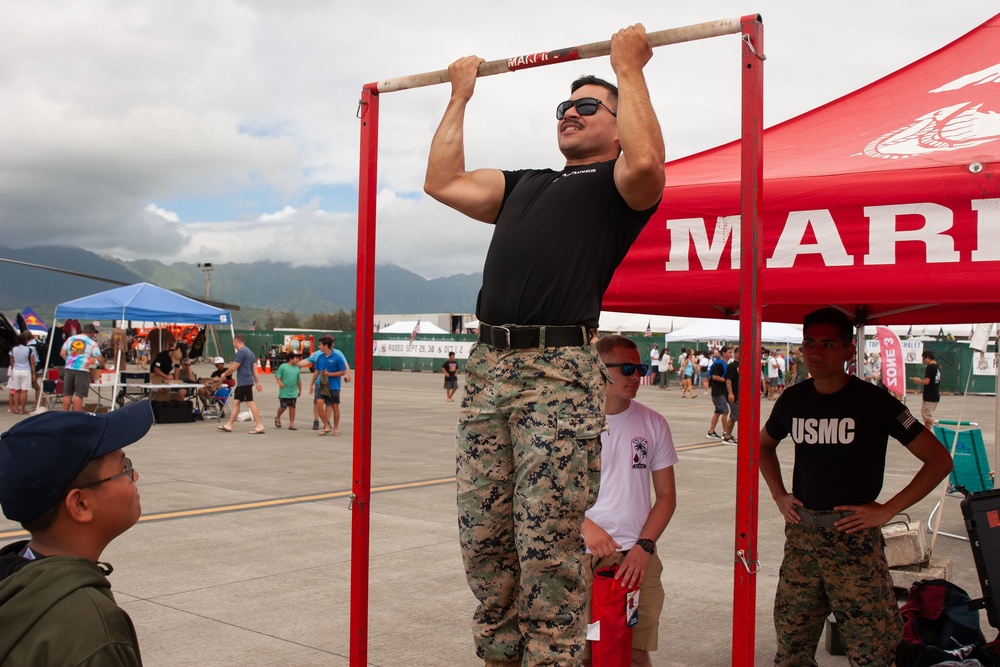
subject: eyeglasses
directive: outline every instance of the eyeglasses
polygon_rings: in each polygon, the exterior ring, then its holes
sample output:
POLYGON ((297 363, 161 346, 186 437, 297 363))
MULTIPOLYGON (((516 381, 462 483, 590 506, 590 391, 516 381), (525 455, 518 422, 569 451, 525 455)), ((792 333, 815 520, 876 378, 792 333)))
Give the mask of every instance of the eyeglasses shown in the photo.
POLYGON ((620 363, 606 363, 605 367, 620 367, 623 376, 628 377, 634 373, 638 372, 639 377, 645 377, 648 373, 650 368, 648 364, 620 363))
POLYGON ((613 111, 602 101, 596 98, 589 97, 585 97, 575 100, 567 100, 557 105, 556 112, 557 119, 561 120, 567 111, 575 107, 579 115, 584 116, 595 115, 599 107, 603 107, 608 110, 615 118, 617 114, 613 111))
POLYGON ((124 471, 115 475, 87 484, 81 485, 76 488, 81 488, 94 487, 115 479, 119 477, 128 476, 133 483, 135 482, 134 469, 131 460, 127 456, 124 460, 124 471))

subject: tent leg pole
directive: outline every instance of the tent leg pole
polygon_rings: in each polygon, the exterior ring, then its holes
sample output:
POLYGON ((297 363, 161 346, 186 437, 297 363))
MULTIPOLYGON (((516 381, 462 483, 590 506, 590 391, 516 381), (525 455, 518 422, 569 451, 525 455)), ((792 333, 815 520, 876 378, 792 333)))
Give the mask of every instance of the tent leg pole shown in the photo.
POLYGON ((739 382, 741 400, 738 429, 732 643, 732 666, 737 667, 753 665, 755 652, 757 540, 759 472, 760 371, 763 247, 763 26, 758 16, 746 16, 742 22, 742 99, 740 319, 741 372, 739 382))
POLYGON ((367 662, 368 618, 370 563, 371 432, 372 426, 373 342, 377 175, 378 143, 378 94, 368 86, 363 89, 359 113, 361 124, 358 230, 356 321, 354 432, 354 448, 351 505, 352 523, 350 621, 350 667, 365 667, 367 662))

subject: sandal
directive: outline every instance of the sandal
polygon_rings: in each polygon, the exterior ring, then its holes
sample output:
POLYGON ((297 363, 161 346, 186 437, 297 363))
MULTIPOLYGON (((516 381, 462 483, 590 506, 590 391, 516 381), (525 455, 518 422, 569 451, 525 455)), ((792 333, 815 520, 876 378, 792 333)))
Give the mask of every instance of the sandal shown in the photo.
POLYGON ((294 425, 290 425, 288 428, 288 430, 292 431, 299 430, 294 425))
POLYGON ((266 432, 262 429, 260 430, 255 429, 248 432, 248 433, 252 435, 259 434, 263 434, 266 432))
POLYGON ((330 433, 331 431, 328 429, 324 429, 320 431, 319 431, 318 435, 320 436, 324 436, 330 433))
POLYGON ((275 418, 274 423, 275 427, 278 428, 282 428, 282 425, 279 419, 277 418, 275 418))
POLYGON ((222 425, 220 425, 216 427, 218 430, 230 433, 232 432, 232 429, 226 427, 222 425))

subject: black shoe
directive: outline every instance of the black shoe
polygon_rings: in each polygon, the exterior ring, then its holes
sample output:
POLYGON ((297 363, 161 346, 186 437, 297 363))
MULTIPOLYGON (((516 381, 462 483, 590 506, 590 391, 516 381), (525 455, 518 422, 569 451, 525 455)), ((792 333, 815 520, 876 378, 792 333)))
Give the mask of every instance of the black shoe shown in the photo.
POLYGON ((722 439, 724 443, 729 444, 736 445, 737 441, 734 437, 730 436, 726 436, 722 439))
POLYGON ((707 434, 707 437, 717 439, 721 439, 720 435, 713 431, 709 431, 707 434))
POLYGON ((318 420, 314 420, 312 428, 312 430, 316 430, 317 431, 320 429, 319 422, 318 420))

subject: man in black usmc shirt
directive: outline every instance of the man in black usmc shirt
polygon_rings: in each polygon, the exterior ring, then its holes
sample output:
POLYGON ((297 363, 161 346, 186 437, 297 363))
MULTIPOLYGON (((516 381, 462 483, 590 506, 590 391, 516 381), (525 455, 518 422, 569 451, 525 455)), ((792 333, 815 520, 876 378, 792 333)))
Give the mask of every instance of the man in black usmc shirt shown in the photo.
POLYGON ((581 570, 582 539, 580 534, 584 513, 597 497, 606 372, 590 342, 590 329, 597 327, 602 297, 615 269, 656 208, 664 187, 664 145, 642 71, 652 55, 642 24, 616 32, 611 41, 611 61, 618 87, 595 77, 580 78, 571 87, 571 98, 557 106, 557 139, 567 163, 562 171, 532 170, 508 172, 492 169, 466 170, 463 127, 466 108, 473 94, 481 58, 470 56, 454 62, 449 69, 452 86, 451 98, 431 145, 424 190, 432 197, 472 218, 495 225, 478 302, 479 341, 470 354, 458 435, 457 470, 460 538, 468 580, 480 603, 474 617, 477 654, 491 667, 526 665, 580 665, 587 621, 584 616, 586 589, 581 570))
POLYGON ((834 611, 851 665, 894 665, 895 650, 901 638, 902 626, 886 563, 880 527, 926 495, 952 470, 949 452, 897 399, 875 386, 845 372, 845 365, 855 354, 852 324, 840 310, 825 308, 812 312, 804 318, 803 356, 812 378, 789 387, 780 395, 760 436, 760 471, 786 523, 786 540, 775 600, 774 616, 778 647, 774 665, 784 667, 812 664, 825 618, 834 611), (909 484, 882 504, 876 501, 882 489, 888 438, 890 434, 923 463, 909 484), (792 494, 785 489, 776 450, 778 442, 790 434, 795 445, 792 494))

